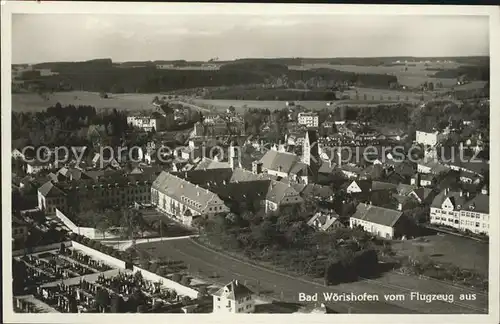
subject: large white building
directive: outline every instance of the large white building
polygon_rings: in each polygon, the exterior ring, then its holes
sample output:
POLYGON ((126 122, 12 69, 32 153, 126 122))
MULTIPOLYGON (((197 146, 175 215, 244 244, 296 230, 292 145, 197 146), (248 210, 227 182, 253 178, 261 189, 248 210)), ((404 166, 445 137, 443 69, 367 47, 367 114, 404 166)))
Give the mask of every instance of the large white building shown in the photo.
POLYGON ((446 189, 436 196, 430 208, 430 223, 432 224, 449 226, 464 231, 468 230, 477 234, 481 233, 489 235, 489 197, 485 189, 480 194, 472 195, 464 191, 457 192, 446 189))
POLYGON ((135 127, 139 128, 145 131, 151 131, 153 130, 158 131, 163 129, 163 124, 161 120, 162 119, 158 117, 148 116, 128 116, 127 119, 127 123, 132 126, 135 127))
POLYGON ((237 280, 233 280, 213 294, 213 313, 253 313, 255 310, 254 294, 249 288, 242 284, 237 280))
POLYGON ((404 220, 402 211, 394 210, 380 207, 369 204, 359 203, 355 212, 350 219, 350 227, 352 228, 358 226, 362 227, 366 231, 383 238, 390 239, 396 238, 404 235, 404 220))
POLYGON ((438 131, 434 131, 430 132, 426 131, 418 131, 417 129, 416 134, 416 143, 422 144, 424 145, 433 147, 437 145, 438 143, 446 138, 446 134, 438 131))
POLYGON ((298 114, 298 123, 305 126, 313 128, 314 127, 318 127, 319 123, 319 117, 317 113, 313 112, 302 112, 298 114))

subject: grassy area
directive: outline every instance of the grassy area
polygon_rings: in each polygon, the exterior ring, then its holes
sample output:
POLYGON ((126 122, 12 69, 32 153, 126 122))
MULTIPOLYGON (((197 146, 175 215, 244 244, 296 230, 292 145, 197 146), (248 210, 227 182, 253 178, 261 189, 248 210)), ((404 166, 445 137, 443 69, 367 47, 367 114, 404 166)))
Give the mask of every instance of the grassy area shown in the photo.
POLYGON ((164 96, 161 94, 138 94, 134 93, 118 94, 108 94, 109 98, 105 99, 101 98, 98 93, 81 91, 73 91, 69 92, 58 92, 51 94, 46 94, 47 100, 35 93, 18 93, 12 94, 12 111, 22 112, 23 111, 40 111, 54 105, 58 102, 62 105, 88 105, 93 106, 98 109, 103 109, 107 108, 121 110, 134 110, 153 109, 151 102, 155 96, 164 96))
POLYGON ((483 243, 461 237, 447 235, 438 235, 426 236, 421 240, 417 239, 398 242, 392 245, 393 249, 397 254, 407 256, 414 258, 429 258, 438 263, 450 263, 464 269, 475 270, 487 276, 488 272, 489 247, 487 243, 483 243))

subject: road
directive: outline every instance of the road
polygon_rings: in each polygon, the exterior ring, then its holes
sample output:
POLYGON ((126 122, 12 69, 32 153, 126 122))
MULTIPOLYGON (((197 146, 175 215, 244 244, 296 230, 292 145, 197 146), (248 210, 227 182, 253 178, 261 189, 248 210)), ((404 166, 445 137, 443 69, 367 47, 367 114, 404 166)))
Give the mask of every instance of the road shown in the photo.
POLYGON ((224 283, 236 279, 263 293, 269 293, 284 301, 291 302, 298 302, 298 292, 309 294, 319 293, 319 302, 323 302, 323 293, 370 294, 376 294, 380 301, 346 302, 324 302, 328 306, 338 312, 367 313, 397 313, 401 314, 416 313, 447 314, 472 313, 486 313, 487 303, 487 296, 476 295, 476 301, 458 301, 460 293, 469 293, 469 291, 438 282, 400 275, 392 273, 377 280, 367 280, 327 287, 321 284, 247 263, 204 247, 190 239, 181 239, 154 243, 147 243, 136 246, 152 253, 156 257, 160 256, 182 261, 189 266, 190 272, 208 276, 217 274, 224 283), (453 303, 441 301, 433 301, 428 304, 424 301, 410 300, 410 292, 442 294, 453 294, 455 299, 453 303), (404 301, 384 301, 385 294, 403 294, 404 301))

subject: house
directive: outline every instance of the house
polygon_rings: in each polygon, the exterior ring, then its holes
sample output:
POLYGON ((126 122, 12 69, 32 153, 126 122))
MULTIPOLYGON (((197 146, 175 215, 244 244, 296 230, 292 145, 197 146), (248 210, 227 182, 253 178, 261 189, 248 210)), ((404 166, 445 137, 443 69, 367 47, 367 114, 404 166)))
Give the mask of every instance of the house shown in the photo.
POLYGON ((451 169, 447 166, 434 159, 423 159, 417 162, 417 172, 426 174, 425 173, 429 174, 430 173, 438 175, 439 174, 447 172, 451 169))
POLYGON ((307 225, 312 227, 317 230, 324 231, 328 231, 333 230, 337 228, 344 227, 338 215, 333 211, 327 212, 317 212, 307 223, 307 225))
POLYGON ((312 112, 300 112, 298 115, 298 124, 303 125, 304 125, 309 128, 317 128, 319 124, 319 117, 318 113, 312 112))
POLYGON ((29 233, 28 229, 28 225, 25 221, 20 218, 13 215, 12 216, 12 243, 15 249, 16 248, 20 246, 23 246, 27 238, 29 233))
POLYGON ((223 200, 214 193, 179 177, 173 174, 163 171, 152 184, 151 193, 151 203, 158 208, 158 210, 174 218, 178 219, 185 225, 190 226, 194 217, 201 215, 214 215, 217 213, 229 212, 229 208, 225 204, 223 200))
POLYGON ((415 186, 430 187, 436 185, 437 179, 437 178, 436 174, 429 173, 425 173, 421 174, 422 173, 417 173, 410 179, 410 184, 415 186))
POLYGON ((25 158, 25 154, 18 149, 13 149, 12 152, 12 158, 16 159, 20 159, 24 160, 25 158))
POLYGON ((129 206, 136 202, 139 203, 149 203, 151 199, 151 183, 156 173, 127 174, 121 171, 86 171, 85 176, 77 180, 64 180, 61 178, 57 181, 50 180, 44 183, 38 190, 38 205, 39 209, 44 210, 49 214, 54 214, 56 208, 62 211, 66 210, 68 206, 72 206, 76 211, 81 210, 98 202, 100 202, 111 205, 129 206))
POLYGON ((350 217, 350 224, 351 228, 358 226, 362 227, 365 231, 386 239, 393 239, 404 235, 405 231, 404 221, 402 215, 403 215, 402 211, 393 210, 376 206, 369 204, 360 203, 356 208, 356 212, 350 217))
POLYGON ((363 168, 359 167, 354 164, 348 163, 350 164, 346 164, 339 166, 339 168, 340 172, 346 177, 350 179, 354 178, 358 178, 362 173, 363 172, 363 168))
POLYGON ((424 204, 432 202, 432 201, 436 195, 436 194, 435 190, 430 188, 420 187, 421 188, 416 188, 411 191, 407 196, 411 197, 421 204, 424 204))
POLYGON ((56 209, 65 210, 67 206, 67 196, 65 192, 59 188, 51 181, 48 181, 39 188, 37 192, 38 200, 38 209, 45 211, 47 215, 55 214, 56 209))
POLYGON ((433 147, 435 146, 440 142, 441 142, 446 139, 447 135, 438 131, 434 130, 435 131, 421 130, 417 130, 416 133, 416 143, 426 145, 424 146, 429 146, 433 147))
POLYGON ((43 170, 48 170, 52 168, 53 166, 54 165, 50 162, 42 162, 35 160, 34 161, 28 162, 27 165, 26 173, 29 174, 36 174, 42 171, 43 170))
POLYGON ((237 280, 233 280, 213 294, 213 313, 253 313, 255 310, 255 297, 253 292, 247 287, 237 280))
POLYGON ((460 171, 460 175, 459 176, 460 182, 467 184, 479 184, 481 181, 483 177, 473 172, 467 171, 460 171))
POLYGON ((462 191, 452 191, 447 188, 435 197, 431 205, 430 212, 430 223, 432 224, 449 226, 464 231, 470 231, 477 234, 489 234, 489 226, 490 222, 489 215, 489 196, 484 192, 475 195, 462 191))

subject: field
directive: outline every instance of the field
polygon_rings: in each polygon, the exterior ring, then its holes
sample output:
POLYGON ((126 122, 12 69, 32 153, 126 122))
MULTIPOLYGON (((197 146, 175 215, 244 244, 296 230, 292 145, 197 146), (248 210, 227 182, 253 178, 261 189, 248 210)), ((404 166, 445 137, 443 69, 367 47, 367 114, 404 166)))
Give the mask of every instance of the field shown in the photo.
POLYGON ((336 69, 342 71, 358 73, 388 74, 397 76, 399 83, 406 86, 415 87, 427 81, 436 82, 442 82, 444 87, 448 88, 454 86, 457 80, 449 78, 433 78, 432 76, 437 70, 425 70, 428 69, 452 69, 457 68, 461 64, 453 63, 428 63, 428 67, 423 63, 408 63, 408 70, 405 72, 405 65, 381 66, 366 66, 344 65, 320 64, 308 64, 300 66, 289 66, 290 69, 302 70, 324 68, 336 69))
MULTIPOLYGON (((193 99, 192 102, 203 107, 211 106, 218 110, 224 110, 231 106, 233 106, 238 112, 242 113, 246 109, 254 108, 261 109, 269 109, 270 111, 282 109, 286 108, 286 101, 271 101, 249 100, 233 100, 211 99, 193 99)), ((395 96, 392 101, 385 100, 371 100, 371 97, 366 100, 362 100, 362 95, 360 100, 342 100, 334 101, 332 106, 327 106, 328 101, 300 101, 296 102, 307 109, 316 110, 320 110, 324 108, 332 108, 336 106, 347 105, 358 105, 362 106, 383 104, 392 104, 397 102, 395 96)), ((378 97, 374 98, 378 99, 378 97)))
POLYGON ((449 235, 439 236, 441 235, 425 236, 426 241, 420 242, 413 240, 409 240, 393 244, 393 249, 399 254, 414 257, 422 257, 427 256, 436 262, 451 263, 459 267, 466 269, 475 270, 486 275, 488 274, 488 244, 475 241, 470 239, 449 235))
POLYGON ((155 96, 163 96, 160 94, 108 94, 109 98, 106 99, 100 98, 99 93, 80 91, 72 91, 70 92, 58 92, 51 94, 47 94, 48 100, 35 93, 18 93, 12 94, 12 111, 20 112, 23 111, 40 111, 54 105, 58 102, 62 105, 90 105, 99 109, 110 108, 120 110, 134 110, 153 109, 151 102, 155 96))

